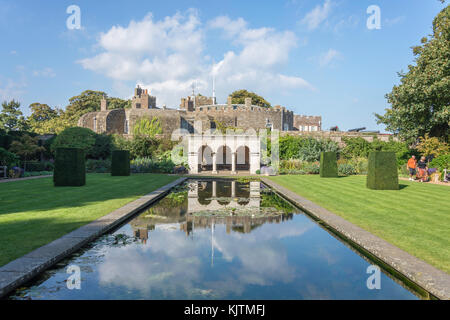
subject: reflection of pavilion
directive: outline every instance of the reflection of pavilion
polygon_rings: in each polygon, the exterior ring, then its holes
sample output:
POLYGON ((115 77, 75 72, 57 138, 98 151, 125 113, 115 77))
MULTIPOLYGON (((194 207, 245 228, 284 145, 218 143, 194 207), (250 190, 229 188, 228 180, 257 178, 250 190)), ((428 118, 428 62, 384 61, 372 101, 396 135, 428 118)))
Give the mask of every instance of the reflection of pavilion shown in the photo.
POLYGON ((237 182, 233 180, 230 182, 220 182, 223 184, 230 184, 231 188, 230 192, 222 191, 220 195, 224 197, 218 197, 217 186, 218 181, 206 182, 194 182, 189 185, 188 200, 188 214, 203 211, 213 211, 227 209, 260 208, 260 182, 250 182, 250 191, 240 190, 237 194, 236 189, 237 182), (212 189, 209 194, 207 188, 208 184, 212 184, 212 189))

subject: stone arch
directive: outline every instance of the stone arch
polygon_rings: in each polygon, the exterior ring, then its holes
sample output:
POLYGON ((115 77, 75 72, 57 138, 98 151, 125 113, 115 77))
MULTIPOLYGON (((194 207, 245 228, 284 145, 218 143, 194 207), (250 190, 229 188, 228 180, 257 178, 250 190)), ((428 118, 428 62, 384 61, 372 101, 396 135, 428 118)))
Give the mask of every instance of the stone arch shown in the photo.
POLYGON ((237 148, 236 153, 236 170, 250 170, 250 148, 246 145, 242 145, 237 148))
POLYGON ((212 170, 213 158, 213 152, 210 146, 206 145, 202 145, 198 150, 198 161, 199 171, 203 171, 205 170, 209 171, 212 170))
POLYGON ((231 170, 232 168, 232 160, 233 152, 230 146, 224 145, 222 145, 217 148, 216 155, 216 164, 217 170, 231 170))

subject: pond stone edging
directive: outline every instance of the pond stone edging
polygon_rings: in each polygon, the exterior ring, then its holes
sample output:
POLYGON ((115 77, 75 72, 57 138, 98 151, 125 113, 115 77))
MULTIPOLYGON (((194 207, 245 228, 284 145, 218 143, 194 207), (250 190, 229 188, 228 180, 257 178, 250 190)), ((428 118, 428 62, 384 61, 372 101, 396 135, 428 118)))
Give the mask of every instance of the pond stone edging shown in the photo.
POLYGON ((164 196, 174 187, 183 182, 188 178, 184 177, 176 180, 138 199, 131 202, 116 210, 73 231, 19 258, 12 261, 0 268, 0 299, 9 293, 71 254, 96 238, 109 231, 123 222, 144 208, 160 199, 164 196))
POLYGON ((450 300, 450 275, 425 262, 365 230, 353 224, 339 216, 279 185, 275 182, 267 178, 261 178, 261 181, 276 191, 311 215, 322 221, 327 225, 374 256, 392 268, 412 282, 424 289, 439 299, 450 300))

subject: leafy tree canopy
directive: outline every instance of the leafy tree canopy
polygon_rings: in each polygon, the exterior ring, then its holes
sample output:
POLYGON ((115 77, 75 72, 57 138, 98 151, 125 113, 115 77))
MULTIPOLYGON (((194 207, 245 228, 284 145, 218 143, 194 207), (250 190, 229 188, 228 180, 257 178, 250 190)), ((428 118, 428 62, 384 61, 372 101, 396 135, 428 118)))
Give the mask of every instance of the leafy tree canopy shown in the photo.
POLYGON ((118 98, 108 98, 105 92, 89 90, 84 90, 80 95, 72 97, 68 100, 70 104, 66 107, 65 116, 72 126, 76 125, 79 118, 84 114, 89 112, 100 111, 100 106, 103 96, 107 97, 108 105, 108 109, 125 108, 131 107, 131 101, 118 98))
POLYGON ((87 128, 76 127, 72 127, 66 129, 59 134, 55 139, 51 146, 52 152, 55 152, 56 148, 63 147, 71 147, 80 148, 84 149, 86 155, 91 153, 93 147, 96 141, 96 134, 91 130, 87 128))
POLYGON ((391 104, 391 108, 386 109, 386 113, 382 115, 376 114, 378 122, 386 125, 387 130, 398 133, 400 137, 409 141, 413 141, 426 134, 448 140, 450 117, 450 6, 446 6, 435 18, 433 22, 433 33, 429 39, 422 38, 422 45, 413 47, 416 65, 408 65, 408 73, 399 73, 401 84, 394 86, 392 92, 386 95, 387 100, 391 104))
POLYGON ((144 117, 140 119, 135 123, 133 130, 134 135, 137 136, 142 135, 150 137, 154 137, 158 134, 162 134, 162 129, 161 124, 158 117, 148 118, 149 117, 144 117))
POLYGON ((13 100, 9 102, 5 101, 2 104, 2 110, 0 113, 0 125, 5 132, 14 131, 23 131, 27 129, 27 124, 25 119, 20 109, 20 102, 13 100))
POLYGON ((257 105, 263 107, 267 107, 265 108, 271 107, 271 104, 262 97, 256 94, 257 93, 250 92, 244 89, 236 91, 234 91, 231 95, 233 104, 244 104, 245 102, 245 98, 249 97, 252 98, 252 103, 253 105, 257 105))

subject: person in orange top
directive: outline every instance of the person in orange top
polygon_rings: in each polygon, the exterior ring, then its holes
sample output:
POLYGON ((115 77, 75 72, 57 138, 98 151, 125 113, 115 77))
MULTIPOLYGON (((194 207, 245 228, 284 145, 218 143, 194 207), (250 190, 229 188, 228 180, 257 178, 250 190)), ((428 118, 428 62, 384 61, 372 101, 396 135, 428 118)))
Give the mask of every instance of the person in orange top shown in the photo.
POLYGON ((417 162, 414 155, 412 155, 410 159, 409 159, 407 163, 407 167, 409 170, 410 176, 409 180, 412 181, 414 181, 413 175, 416 174, 416 170, 417 162))

